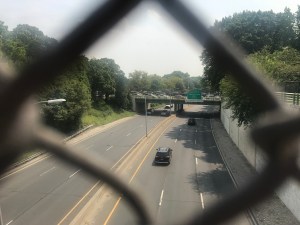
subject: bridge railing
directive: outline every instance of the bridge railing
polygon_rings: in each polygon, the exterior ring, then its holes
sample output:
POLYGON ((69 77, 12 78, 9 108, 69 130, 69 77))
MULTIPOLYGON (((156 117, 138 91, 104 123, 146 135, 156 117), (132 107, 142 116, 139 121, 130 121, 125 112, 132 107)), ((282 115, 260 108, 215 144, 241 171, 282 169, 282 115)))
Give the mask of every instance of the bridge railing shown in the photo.
POLYGON ((287 104, 294 105, 299 105, 300 103, 300 93, 295 93, 281 92, 277 92, 275 93, 276 95, 280 100, 281 101, 287 104))
MULTIPOLYGON (((211 97, 203 97, 200 99, 189 99, 186 97, 176 97, 164 98, 160 97, 146 96, 146 99, 153 99, 170 100, 185 100, 185 102, 196 102, 213 101, 221 101, 221 98, 217 96, 211 97)), ((145 96, 134 96, 135 99, 145 99, 145 96)))

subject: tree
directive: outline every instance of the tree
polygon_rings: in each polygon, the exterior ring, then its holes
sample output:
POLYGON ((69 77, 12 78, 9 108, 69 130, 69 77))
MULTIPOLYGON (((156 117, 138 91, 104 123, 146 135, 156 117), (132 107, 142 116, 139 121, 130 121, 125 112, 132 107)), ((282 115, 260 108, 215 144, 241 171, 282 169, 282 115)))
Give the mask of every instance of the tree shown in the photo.
POLYGON ((175 90, 181 93, 183 93, 187 90, 186 89, 182 80, 177 80, 175 84, 175 90))
POLYGON ((161 91, 164 89, 164 85, 162 77, 155 74, 151 74, 153 75, 148 75, 147 78, 149 82, 150 86, 149 84, 149 90, 154 92, 161 91))
MULTIPOLYGON (((296 36, 295 29, 295 17, 287 7, 283 13, 275 13, 271 11, 262 12, 262 11, 255 12, 245 11, 241 13, 236 13, 232 16, 223 18, 221 21, 216 21, 212 29, 214 29, 230 37, 235 42, 243 48, 245 52, 245 56, 262 50, 263 49, 268 48, 271 52, 295 45, 296 36)), ((216 59, 208 52, 205 49, 200 57, 204 66, 204 75, 206 80, 210 83, 213 90, 218 91, 220 82, 226 74, 226 71, 218 65, 216 59)))
POLYGON ((206 93, 210 93, 211 91, 211 87, 210 82, 206 79, 202 77, 200 81, 200 88, 202 91, 202 92, 206 93))
POLYGON ((129 94, 128 87, 128 81, 123 72, 119 72, 121 73, 116 74, 116 88, 115 97, 116 105, 121 108, 125 109, 129 109, 130 105, 130 101, 128 98, 128 92, 129 94))
POLYGON ((166 78, 170 78, 175 77, 183 79, 186 79, 190 77, 191 76, 187 73, 183 73, 182 71, 173 71, 172 73, 164 75, 163 77, 166 78))
POLYGON ((13 64, 16 69, 18 69, 23 66, 27 63, 27 55, 25 47, 20 43, 10 39, 6 40, 2 47, 2 49, 5 55, 13 64))
POLYGON ((190 76, 188 73, 184 73, 181 71, 174 71, 170 74, 167 74, 163 76, 165 87, 172 92, 173 91, 179 92, 182 93, 186 92, 190 85, 193 86, 192 82, 191 84, 190 76))
POLYGON ((271 53, 266 50, 250 55, 249 58, 256 66, 265 72, 273 81, 274 85, 284 87, 287 82, 292 82, 300 80, 300 53, 298 50, 291 48, 285 48, 282 50, 271 53))
POLYGON ((228 75, 223 78, 220 84, 220 88, 222 97, 225 103, 224 107, 226 108, 230 108, 232 111, 232 119, 237 119, 238 123, 238 126, 244 125, 247 126, 251 125, 258 115, 262 110, 260 110, 254 100, 252 99, 247 95, 246 95, 240 87, 238 83, 237 83, 228 75))
MULTIPOLYGON (((293 81, 300 81, 300 52, 295 49, 291 48, 285 48, 285 49, 272 52, 272 53, 266 49, 248 56, 249 61, 251 62, 267 76, 269 80, 271 80, 274 87, 280 86, 285 88, 285 91, 289 91, 294 92, 300 91, 298 86, 295 88, 293 81)), ((225 108, 231 108, 233 112, 233 118, 238 120, 239 126, 243 124, 245 125, 249 125, 254 121, 258 114, 262 111, 253 99, 246 95, 236 82, 235 82, 228 76, 224 76, 226 77, 222 79, 220 89, 225 103, 225 108)))
POLYGON ((148 91, 150 88, 150 82, 148 78, 148 73, 144 71, 137 71, 137 70, 129 74, 129 89, 132 91, 148 91))
MULTIPOLYGON (((101 59, 93 59, 89 60, 84 56, 79 56, 72 65, 66 68, 57 79, 37 93, 37 99, 42 100, 47 100, 61 98, 68 100, 63 104, 59 105, 43 105, 44 118, 46 123, 64 132, 69 132, 78 129, 81 125, 81 117, 91 106, 91 98, 95 104, 101 98, 97 98, 97 93, 100 97, 104 96, 107 102, 110 95, 114 95, 113 101, 117 107, 127 108, 131 105, 128 99, 128 83, 123 71, 120 68, 112 59, 105 58, 101 59)), ((0 47, 4 57, 5 55, 17 70, 18 70, 37 59, 57 45, 57 41, 44 35, 39 29, 25 24, 17 26, 11 33, 4 24, 0 20, 0 47)))
POLYGON ((190 89, 196 89, 194 88, 199 89, 201 89, 202 91, 201 82, 203 78, 201 77, 190 77, 190 89))
POLYGON ((52 47, 57 44, 55 40, 48 37, 44 35, 42 31, 35 27, 24 24, 23 25, 19 25, 14 29, 13 30, 11 34, 11 38, 16 42, 21 44, 25 47, 26 51, 26 55, 28 62, 35 60, 43 54, 52 47))
POLYGON ((295 24, 294 28, 295 28, 296 37, 295 41, 294 46, 297 50, 300 50, 300 5, 298 5, 298 9, 295 14, 295 24))
POLYGON ((8 30, 8 27, 4 25, 4 22, 0 21, 0 48, 2 49, 3 44, 4 42, 7 38, 8 32, 9 34, 8 30))
POLYGON ((217 62, 216 60, 208 51, 204 50, 201 55, 202 64, 204 65, 204 73, 203 82, 205 82, 207 86, 208 85, 209 85, 209 89, 214 92, 218 92, 219 90, 220 82, 224 76, 224 71, 217 62))
POLYGON ((2 39, 3 37, 1 48, 4 53, 6 57, 12 61, 16 69, 18 69, 26 64, 30 63, 35 60, 47 51, 57 45, 57 41, 44 35, 38 28, 32 26, 26 25, 18 25, 12 32, 8 32, 6 27, 2 23, 0 26, 0 34, 2 39))
POLYGON ((98 100, 103 98, 101 97, 105 95, 105 100, 108 101, 109 95, 111 95, 115 93, 116 87, 115 78, 116 74, 120 71, 119 66, 115 64, 114 60, 106 58, 100 59, 96 59, 94 58, 89 61, 88 71, 88 75, 92 92, 92 97, 94 102, 100 101, 98 100))
POLYGON ((45 105, 42 107, 44 115, 45 122, 50 125, 62 131, 68 133, 77 130, 81 125, 81 118, 84 112, 86 112, 91 106, 91 94, 88 79, 86 74, 87 60, 85 57, 81 56, 70 66, 69 66, 61 76, 45 88, 39 93, 39 99, 52 99, 63 98, 67 100, 65 103, 58 105, 45 105))

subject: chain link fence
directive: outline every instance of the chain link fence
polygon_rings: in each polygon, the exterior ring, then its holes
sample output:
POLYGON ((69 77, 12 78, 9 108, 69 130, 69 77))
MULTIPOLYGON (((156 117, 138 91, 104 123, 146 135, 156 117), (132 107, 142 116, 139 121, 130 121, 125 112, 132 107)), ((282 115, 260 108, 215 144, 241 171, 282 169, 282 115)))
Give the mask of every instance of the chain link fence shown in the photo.
MULTIPOLYGON (((58 76, 59 72, 76 59, 78 55, 83 53, 90 45, 100 38, 120 20, 143 0, 109 0, 97 9, 78 27, 59 43, 58 47, 54 49, 36 62, 22 70, 19 74, 9 74, 1 69, 0 76, 0 101, 1 105, 0 130, 0 169, 2 173, 10 166, 21 153, 32 148, 43 148, 64 160, 81 168, 97 179, 104 181, 122 195, 134 209, 140 224, 152 224, 153 220, 145 209, 142 199, 125 184, 91 158, 78 152, 71 151, 68 146, 62 144, 60 135, 42 124, 39 120, 37 107, 33 104, 32 95, 58 76), (15 90, 22 90, 22 94, 15 90)), ((270 159, 266 167, 253 182, 230 198, 224 200, 210 209, 206 210, 204 214, 198 214, 183 223, 187 225, 200 224, 219 224, 228 220, 241 212, 262 201, 289 178, 299 179, 298 157, 299 153, 296 139, 300 129, 300 117, 290 115, 282 106, 272 90, 260 79, 258 74, 244 61, 242 56, 237 49, 233 49, 226 41, 210 31, 203 23, 193 15, 180 0, 156 0, 165 10, 169 14, 196 40, 214 56, 219 64, 230 71, 246 92, 256 100, 268 116, 257 127, 253 128, 252 136, 255 142, 263 149, 270 159)))

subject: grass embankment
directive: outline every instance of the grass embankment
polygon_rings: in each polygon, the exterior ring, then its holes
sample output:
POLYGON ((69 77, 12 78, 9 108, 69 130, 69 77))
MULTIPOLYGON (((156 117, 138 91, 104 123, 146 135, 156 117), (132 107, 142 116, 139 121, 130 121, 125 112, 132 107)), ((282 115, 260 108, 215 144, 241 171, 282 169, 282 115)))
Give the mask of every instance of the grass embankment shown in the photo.
POLYGON ((104 103, 103 103, 94 108, 92 108, 85 113, 82 118, 82 122, 83 126, 87 126, 92 124, 97 126, 106 124, 114 121, 119 119, 135 115, 135 113, 133 112, 126 111, 122 109, 114 108, 111 106, 104 103))
MULTIPOLYGON (((122 109, 115 108, 111 106, 104 103, 100 103, 96 108, 92 108, 85 113, 82 117, 82 123, 83 127, 85 127, 91 125, 99 126, 100 125, 104 125, 119 119, 135 115, 135 113, 133 112, 126 111, 122 109)), ((38 150, 32 150, 34 151, 29 151, 22 154, 15 160, 15 163, 28 159, 36 154, 41 152, 38 150)))

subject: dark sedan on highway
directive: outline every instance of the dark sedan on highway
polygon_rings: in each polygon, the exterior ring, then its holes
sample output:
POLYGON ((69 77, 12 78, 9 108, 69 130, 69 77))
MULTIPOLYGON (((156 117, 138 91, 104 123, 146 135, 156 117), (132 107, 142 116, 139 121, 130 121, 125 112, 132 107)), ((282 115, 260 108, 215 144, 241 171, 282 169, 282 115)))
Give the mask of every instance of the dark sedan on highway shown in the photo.
POLYGON ((168 147, 159 147, 157 150, 154 161, 157 164, 170 164, 172 156, 172 149, 168 147))
POLYGON ((193 125, 191 126, 196 125, 196 120, 193 118, 189 118, 188 121, 187 125, 188 124, 189 125, 193 125))

